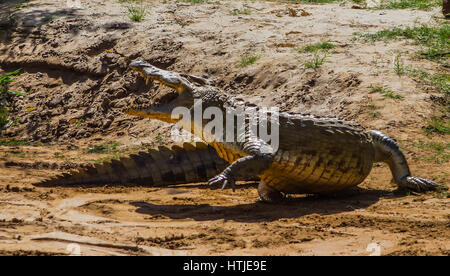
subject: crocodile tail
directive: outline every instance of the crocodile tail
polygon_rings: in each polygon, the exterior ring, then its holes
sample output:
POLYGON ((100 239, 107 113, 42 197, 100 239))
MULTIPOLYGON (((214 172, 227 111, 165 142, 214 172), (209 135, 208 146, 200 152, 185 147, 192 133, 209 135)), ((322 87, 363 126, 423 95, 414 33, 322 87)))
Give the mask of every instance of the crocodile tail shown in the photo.
POLYGON ((205 182, 225 169, 228 164, 222 159, 218 155, 214 149, 210 146, 200 142, 195 143, 185 143, 181 146, 174 146, 170 149, 166 147, 160 147, 119 159, 89 166, 63 174, 36 184, 35 186, 50 187, 48 186, 92 185, 99 186, 109 184, 135 184, 145 186, 166 186, 170 185, 201 182, 205 182))

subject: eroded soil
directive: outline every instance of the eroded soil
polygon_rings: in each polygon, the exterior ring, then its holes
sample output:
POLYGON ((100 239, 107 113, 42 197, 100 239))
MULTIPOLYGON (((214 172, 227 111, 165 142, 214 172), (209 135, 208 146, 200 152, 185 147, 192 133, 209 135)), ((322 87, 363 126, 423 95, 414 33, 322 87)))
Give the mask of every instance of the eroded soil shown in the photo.
POLYGON ((1 9, 13 14, 14 23, 3 23, 0 45, 0 74, 22 67, 23 71, 10 86, 10 90, 27 92, 27 97, 17 97, 9 114, 17 123, 1 133, 4 138, 28 141, 27 145, 0 145, 0 254, 33 255, 70 254, 72 242, 79 244, 84 255, 369 255, 367 248, 370 243, 380 244, 382 255, 448 255, 450 251, 450 212, 448 194, 441 192, 418 194, 395 190, 387 165, 376 164, 370 176, 357 188, 329 197, 299 195, 291 196, 282 204, 270 205, 257 202, 256 183, 242 183, 236 192, 211 190, 203 183, 163 188, 128 186, 37 188, 32 183, 85 164, 99 162, 162 144, 171 144, 168 124, 123 115, 123 109, 132 101, 146 101, 164 88, 146 87, 142 79, 126 67, 134 59, 143 59, 163 68, 213 78, 217 86, 230 93, 265 106, 277 106, 283 110, 338 117, 356 121, 369 129, 378 129, 397 139, 409 161, 413 174, 449 185, 448 135, 425 134, 426 119, 442 114, 442 94, 406 75, 397 75, 393 69, 393 57, 401 51, 404 62, 411 66, 437 72, 449 70, 434 62, 413 58, 412 53, 420 47, 403 40, 388 42, 365 43, 353 39, 355 32, 368 33, 383 29, 432 22, 441 16, 440 11, 351 9, 352 3, 319 5, 256 1, 252 2, 229 1, 194 4, 188 2, 146 1, 148 13, 142 22, 131 22, 127 15, 127 5, 114 1, 82 1, 83 9, 66 8, 65 1, 32 1, 22 8, 1 9), (325 64, 317 69, 306 69, 302 62, 311 58, 312 53, 298 53, 296 47, 327 40, 337 46, 328 52, 325 64), (370 85, 387 85, 403 99, 387 98, 378 93, 371 93, 370 85), (256 63, 243 67, 239 62, 244 55, 258 56, 256 63), (109 145, 101 153, 91 153, 94 145, 109 145), (233 14, 233 9, 251 9, 250 14, 233 14), (429 147, 432 143, 445 145, 440 150, 429 147))

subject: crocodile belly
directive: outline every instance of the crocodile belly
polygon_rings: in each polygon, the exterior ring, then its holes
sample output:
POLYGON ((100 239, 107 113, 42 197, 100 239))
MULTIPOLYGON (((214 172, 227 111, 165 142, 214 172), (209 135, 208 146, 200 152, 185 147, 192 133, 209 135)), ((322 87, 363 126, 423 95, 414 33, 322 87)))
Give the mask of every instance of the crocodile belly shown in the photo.
POLYGON ((267 185, 279 191, 286 193, 326 193, 335 191, 358 185, 365 179, 370 172, 373 164, 373 151, 372 147, 357 147, 352 150, 338 151, 332 149, 328 150, 303 150, 299 149, 294 151, 279 151, 276 156, 275 160, 269 169, 265 171, 261 178, 267 185))

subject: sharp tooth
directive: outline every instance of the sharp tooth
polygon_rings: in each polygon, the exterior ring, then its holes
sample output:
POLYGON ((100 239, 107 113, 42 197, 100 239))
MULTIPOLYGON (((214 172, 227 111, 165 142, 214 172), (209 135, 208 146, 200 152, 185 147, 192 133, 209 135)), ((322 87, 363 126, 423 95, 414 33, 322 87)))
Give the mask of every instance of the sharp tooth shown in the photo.
POLYGON ((148 85, 150 80, 150 77, 147 77, 146 80, 146 85, 148 85))

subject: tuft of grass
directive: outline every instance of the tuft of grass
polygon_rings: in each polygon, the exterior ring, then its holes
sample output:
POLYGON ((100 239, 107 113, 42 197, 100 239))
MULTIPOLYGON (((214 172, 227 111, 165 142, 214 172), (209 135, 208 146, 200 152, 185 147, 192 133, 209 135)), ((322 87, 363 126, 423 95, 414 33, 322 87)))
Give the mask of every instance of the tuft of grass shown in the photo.
POLYGON ((327 56, 326 54, 321 54, 319 50, 316 50, 314 53, 312 58, 303 63, 306 68, 315 69, 319 68, 320 67, 325 63, 327 56))
POLYGON ((320 50, 322 50, 327 51, 336 47, 337 46, 327 41, 323 42, 319 42, 314 44, 309 44, 305 46, 301 47, 298 47, 297 49, 299 53, 310 52, 314 52, 320 50))
POLYGON ((111 142, 106 144, 89 147, 87 150, 87 153, 98 153, 109 154, 116 153, 118 152, 117 147, 121 145, 120 144, 119 142, 111 142))
POLYGON ((340 2, 343 0, 289 0, 290 2, 303 3, 327 3, 340 2))
POLYGON ((10 83, 16 80, 13 76, 20 74, 21 69, 17 69, 17 70, 7 73, 0 77, 0 130, 9 127, 12 123, 8 121, 8 109, 7 104, 12 101, 14 96, 24 96, 27 94, 23 92, 17 92, 9 90, 9 83, 10 83))
POLYGON ((23 158, 27 157, 27 154, 25 152, 21 151, 15 151, 10 153, 12 154, 12 155, 19 158, 23 158))
POLYGON ((419 158, 426 161, 432 161, 433 163, 440 164, 445 163, 450 161, 450 143, 434 142, 433 141, 429 142, 425 142, 421 140, 420 139, 417 143, 413 143, 412 145, 422 150, 422 152, 427 153, 426 157, 419 158))
POLYGON ((8 110, 6 105, 2 106, 0 106, 0 130, 1 130, 6 127, 9 123, 8 118, 8 110))
POLYGON ((140 1, 135 1, 136 3, 139 2, 139 6, 138 4, 134 4, 128 7, 128 16, 132 22, 141 22, 144 18, 147 13, 147 10, 145 6, 143 5, 142 0, 140 1))
POLYGON ((33 145, 33 143, 26 141, 22 140, 10 139, 0 139, 0 145, 5 146, 22 146, 33 145))
POLYGON ((55 152, 54 155, 55 158, 61 159, 65 159, 65 155, 61 153, 57 152, 55 152))
POLYGON ((428 125, 424 128, 425 131, 427 135, 434 133, 443 134, 450 134, 450 122, 446 122, 442 119, 438 117, 434 116, 430 119, 425 119, 428 125))
POLYGON ((81 118, 76 121, 76 126, 77 128, 81 126, 83 124, 84 120, 81 118))
POLYGON ((381 9, 411 9, 428 10, 434 7, 442 6, 442 0, 389 0, 387 1, 383 1, 380 6, 381 9))
POLYGON ((378 117, 381 113, 377 111, 373 112, 370 112, 369 115, 373 118, 378 117))
POLYGON ((251 13, 251 9, 250 9, 246 7, 239 9, 234 9, 231 11, 230 12, 231 15, 250 15, 251 13))
POLYGON ((395 99, 400 99, 404 98, 403 96, 396 94, 392 91, 390 87, 386 86, 376 86, 372 84, 368 87, 370 88, 370 93, 379 93, 383 95, 385 97, 395 99))
POLYGON ((245 56, 241 56, 240 60, 238 62, 238 66, 241 67, 245 67, 255 63, 260 57, 256 55, 243 55, 245 56))
POLYGON ((161 142, 163 139, 163 137, 159 134, 154 138, 159 142, 161 142))
POLYGON ((399 74, 399 76, 404 74, 406 70, 406 68, 404 64, 401 59, 401 54, 397 54, 394 59, 394 71, 395 71, 398 76, 399 74))
POLYGON ((438 188, 436 192, 436 197, 440 199, 445 199, 450 197, 450 191, 449 191, 444 188, 438 188))
POLYGON ((404 97, 400 95, 396 94, 391 91, 384 93, 383 96, 388 98, 397 99, 403 99, 404 97))
POLYGON ((450 23, 443 23, 439 25, 433 26, 422 25, 417 27, 397 28, 379 31, 375 33, 361 34, 357 34, 361 39, 366 42, 384 41, 387 42, 396 39, 412 39, 416 45, 418 45, 425 47, 416 53, 421 57, 435 61, 440 61, 450 55, 450 44, 449 40, 450 32, 450 23))
POLYGON ((445 97, 447 102, 450 98, 450 74, 444 73, 430 73, 423 70, 407 68, 406 73, 411 77, 415 79, 424 84, 432 86, 436 91, 443 93, 445 97))
POLYGON ((117 142, 111 142, 106 144, 101 145, 97 145, 92 147, 90 147, 87 149, 87 153, 107 154, 113 154, 118 152, 117 147, 121 144, 117 142))
POLYGON ((195 4, 199 4, 204 3, 207 1, 205 0, 182 0, 182 2, 192 3, 195 4))

